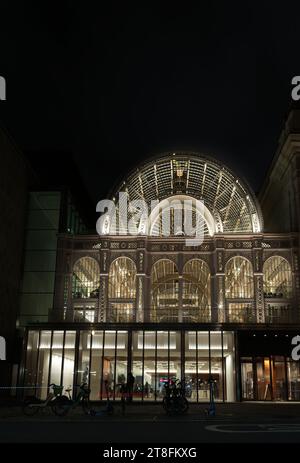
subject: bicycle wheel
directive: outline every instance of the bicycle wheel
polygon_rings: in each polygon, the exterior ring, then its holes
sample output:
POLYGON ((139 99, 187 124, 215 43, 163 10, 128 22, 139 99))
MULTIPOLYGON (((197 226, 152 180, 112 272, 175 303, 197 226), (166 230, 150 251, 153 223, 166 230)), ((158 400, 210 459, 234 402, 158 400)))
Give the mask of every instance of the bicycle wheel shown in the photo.
POLYGON ((177 411, 182 414, 186 413, 189 407, 189 403, 185 397, 179 397, 177 401, 177 411))
POLYGON ((51 404, 51 408, 53 412, 56 416, 65 416, 68 412, 70 408, 72 402, 65 396, 58 396, 51 404))
POLYGON ((84 414, 90 415, 91 410, 92 408, 88 397, 83 397, 82 400, 82 407, 84 414))
POLYGON ((41 403, 40 400, 35 397, 30 398, 32 399, 26 399, 22 407, 22 412, 27 416, 33 416, 38 413, 40 407, 36 406, 41 403))

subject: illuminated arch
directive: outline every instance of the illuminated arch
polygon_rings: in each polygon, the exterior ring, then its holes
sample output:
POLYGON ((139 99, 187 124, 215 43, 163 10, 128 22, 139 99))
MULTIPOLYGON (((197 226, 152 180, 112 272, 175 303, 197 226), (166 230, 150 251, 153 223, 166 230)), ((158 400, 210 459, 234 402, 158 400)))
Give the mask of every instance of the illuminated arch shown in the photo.
POLYGON ((133 260, 127 257, 119 257, 111 263, 109 273, 109 278, 108 295, 110 299, 134 299, 136 296, 136 266, 133 260))
MULTIPOLYGON (((150 216, 151 202, 155 201, 159 203, 168 198, 179 196, 186 196, 203 201, 205 208, 205 221, 207 234, 220 233, 257 233, 263 231, 263 220, 259 204, 251 189, 243 179, 239 178, 229 169, 221 163, 208 156, 192 152, 178 152, 174 153, 166 153, 156 156, 141 164, 129 174, 119 186, 112 191, 111 196, 115 202, 117 215, 123 211, 124 204, 118 205, 118 192, 126 192, 129 202, 141 200, 146 202, 150 216)), ((133 230, 138 230, 138 233, 147 233, 144 219, 134 216, 134 210, 128 213, 134 225, 133 230)), ((109 232, 113 234, 118 233, 118 220, 116 220, 115 227, 111 226, 109 232)))
POLYGON ((225 269, 225 297, 228 299, 254 299, 254 282, 253 271, 252 266, 249 260, 244 257, 240 256, 235 256, 230 259, 226 264, 225 269))
POLYGON ((179 298, 179 278, 177 268, 174 262, 168 259, 162 259, 153 264, 151 272, 151 305, 153 310, 160 310, 174 308, 178 308, 179 298))
POLYGON ((211 279, 209 266, 205 261, 198 259, 191 259, 184 265, 183 272, 183 294, 182 298, 183 302, 183 307, 190 307, 193 309, 198 309, 203 314, 205 313, 208 319, 209 319, 211 307, 211 279))

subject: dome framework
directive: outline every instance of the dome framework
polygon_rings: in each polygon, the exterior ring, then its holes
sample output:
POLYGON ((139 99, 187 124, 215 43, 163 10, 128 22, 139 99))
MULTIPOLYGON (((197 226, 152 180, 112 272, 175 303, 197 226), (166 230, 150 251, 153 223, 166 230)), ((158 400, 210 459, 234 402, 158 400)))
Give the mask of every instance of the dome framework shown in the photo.
MULTIPOLYGON (((215 233, 257 233, 263 231, 263 220, 259 205, 254 194, 245 181, 239 178, 229 169, 217 161, 209 157, 195 153, 182 152, 184 153, 165 153, 150 159, 131 172, 119 187, 115 191, 112 197, 116 198, 119 192, 127 192, 128 202, 144 200, 150 209, 152 201, 160 202, 166 199, 176 197, 180 195, 202 201, 205 207, 211 214, 215 223, 215 233)), ((117 209, 120 214, 121 210, 117 203, 117 209)), ((136 223, 137 229, 140 224, 136 223)))

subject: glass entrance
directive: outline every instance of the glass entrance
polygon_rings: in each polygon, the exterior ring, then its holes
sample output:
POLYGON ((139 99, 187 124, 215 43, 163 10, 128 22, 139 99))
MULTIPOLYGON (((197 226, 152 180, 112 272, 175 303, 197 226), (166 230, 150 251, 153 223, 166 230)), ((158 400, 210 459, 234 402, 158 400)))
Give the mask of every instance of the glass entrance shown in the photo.
POLYGON ((267 357, 241 358, 241 365, 242 400, 274 401, 297 400, 296 397, 300 396, 300 385, 300 369, 295 368, 295 362, 291 362, 283 356, 265 356, 267 357))

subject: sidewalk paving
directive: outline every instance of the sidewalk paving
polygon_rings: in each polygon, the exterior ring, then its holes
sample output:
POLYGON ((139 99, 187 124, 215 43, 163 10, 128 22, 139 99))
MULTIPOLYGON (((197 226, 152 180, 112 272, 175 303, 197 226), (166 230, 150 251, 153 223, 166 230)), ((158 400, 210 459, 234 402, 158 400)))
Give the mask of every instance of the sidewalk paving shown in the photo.
MULTIPOLYGON (((180 420, 184 421, 201 420, 249 421, 282 420, 287 421, 291 420, 294 422, 298 419, 300 422, 300 403, 290 402, 280 402, 276 403, 272 402, 232 403, 216 403, 216 417, 206 417, 205 412, 209 405, 204 403, 198 404, 190 404, 187 415, 177 416, 168 416, 163 409, 161 403, 151 404, 133 403, 126 406, 125 415, 122 414, 121 406, 120 402, 114 402, 114 412, 113 416, 99 415, 92 417, 88 415, 84 415, 80 406, 71 410, 65 417, 57 417, 51 411, 50 407, 40 410, 38 414, 32 417, 23 416, 21 405, 9 404, 0 404, 0 420, 19 420, 23 421, 42 420, 53 421, 58 420, 62 421, 95 420, 142 421, 180 420)), ((91 405, 99 413, 106 405, 96 403, 91 405)))

